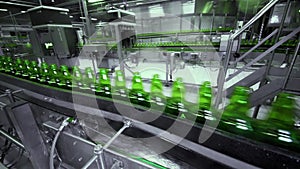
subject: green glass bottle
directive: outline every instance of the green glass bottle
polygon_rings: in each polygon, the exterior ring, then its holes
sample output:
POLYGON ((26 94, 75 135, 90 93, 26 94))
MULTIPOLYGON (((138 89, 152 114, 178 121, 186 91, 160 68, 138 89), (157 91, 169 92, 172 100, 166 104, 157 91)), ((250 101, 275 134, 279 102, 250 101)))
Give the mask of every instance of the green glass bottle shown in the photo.
POLYGON ((62 88, 70 88, 74 87, 72 85, 72 77, 69 71, 69 70, 68 66, 65 65, 61 65, 60 68, 59 75, 58 79, 59 78, 58 86, 62 88))
POLYGON ((49 85, 54 86, 58 86, 59 81, 60 83, 59 78, 60 74, 59 73, 58 68, 56 64, 51 64, 49 70, 49 75, 50 79, 48 81, 49 85))
POLYGON ((293 95, 286 93, 280 93, 277 97, 275 101, 272 105, 271 111, 269 113, 269 117, 265 120, 256 120, 255 123, 254 128, 257 135, 256 139, 265 142, 276 145, 281 147, 290 149, 294 151, 300 151, 300 134, 299 130, 295 128, 294 123, 295 125, 295 99, 293 95))
POLYGON ((38 81, 39 78, 40 80, 40 71, 38 65, 36 61, 31 61, 31 69, 32 67, 30 74, 30 78, 29 76, 30 80, 37 81, 38 81))
POLYGON ((89 89, 93 91, 96 91, 96 78, 94 72, 91 67, 87 67, 85 70, 85 73, 83 79, 83 86, 81 87, 80 88, 84 90, 89 90, 89 89))
POLYGON ((30 61, 26 59, 25 61, 24 59, 24 70, 22 74, 23 77, 25 78, 29 78, 30 74, 32 71, 31 62, 30 61))
POLYGON ((100 95, 101 96, 107 97, 111 97, 111 84, 110 77, 108 75, 108 70, 104 68, 101 68, 99 72, 99 81, 96 91, 96 93, 100 95))
POLYGON ((117 70, 115 72, 115 84, 113 88, 113 93, 115 97, 121 100, 126 100, 128 95, 128 91, 126 87, 126 83, 125 78, 122 72, 123 71, 117 70))
POLYGON ((40 69, 40 76, 38 80, 42 83, 47 83, 50 79, 49 65, 45 62, 42 62, 40 69))
POLYGON ((131 103, 138 104, 136 105, 141 105, 145 107, 150 108, 149 95, 148 93, 144 91, 144 89, 142 79, 140 73, 136 72, 135 71, 132 81, 132 88, 129 93, 129 96, 131 103))
POLYGON ((72 83, 73 87, 77 87, 79 88, 83 86, 83 79, 81 71, 79 67, 78 66, 74 66, 72 72, 72 83))
POLYGON ((4 69, 3 66, 4 56, 0 56, 0 71, 1 73, 4 69))
POLYGON ((5 57, 3 64, 4 68, 4 72, 8 74, 14 74, 14 66, 13 61, 11 57, 5 57))
POLYGON ((25 67, 22 59, 21 58, 17 58, 15 61, 14 68, 13 72, 11 72, 17 76, 22 76, 22 75, 24 72, 24 67, 25 67))
POLYGON ((201 111, 208 110, 208 112, 211 108, 212 96, 212 92, 211 83, 209 81, 205 81, 200 87, 199 90, 198 94, 199 94, 199 108, 201 111))
POLYGON ((253 133, 253 128, 251 124, 251 118, 247 116, 247 112, 248 112, 250 108, 249 101, 249 93, 250 91, 248 87, 237 86, 234 90, 233 94, 230 99, 230 103, 226 106, 224 112, 223 112, 221 120, 219 124, 219 128, 226 131, 237 134, 242 135, 247 137, 251 137, 253 133))
POLYGON ((151 83, 151 88, 150 97, 152 104, 151 103, 151 108, 155 109, 160 110, 165 107, 166 102, 166 98, 163 93, 163 85, 160 79, 158 74, 154 74, 151 83))
POLYGON ((205 123, 206 120, 215 120, 215 118, 212 113, 211 109, 212 95, 212 91, 211 84, 209 81, 205 81, 200 85, 198 93, 199 98, 198 101, 198 110, 194 111, 197 112, 196 115, 197 116, 196 121, 200 123, 205 123))
POLYGON ((186 114, 188 111, 187 107, 187 103, 185 100, 185 86, 184 86, 182 78, 177 78, 172 87, 172 95, 167 101, 167 105, 165 111, 168 115, 169 114, 176 116, 180 116, 182 118, 186 118, 186 114))
POLYGON ((0 72, 3 72, 5 70, 4 65, 4 56, 0 56, 0 72))
POLYGON ((70 74, 68 66, 64 65, 61 65, 58 72, 58 76, 57 79, 58 77, 57 83, 58 81, 57 85, 61 88, 71 88, 72 86, 71 80, 72 80, 71 74, 70 74))

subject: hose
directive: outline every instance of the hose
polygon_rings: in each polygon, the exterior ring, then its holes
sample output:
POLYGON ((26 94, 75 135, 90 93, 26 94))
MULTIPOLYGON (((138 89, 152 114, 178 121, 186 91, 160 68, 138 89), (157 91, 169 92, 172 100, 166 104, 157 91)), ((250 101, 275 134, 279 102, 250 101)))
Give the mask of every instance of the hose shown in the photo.
POLYGON ((56 144, 61 133, 65 126, 66 126, 70 123, 68 122, 69 118, 66 118, 62 123, 60 127, 59 128, 58 132, 56 134, 52 144, 50 154, 49 167, 50 169, 54 169, 54 155, 56 144))

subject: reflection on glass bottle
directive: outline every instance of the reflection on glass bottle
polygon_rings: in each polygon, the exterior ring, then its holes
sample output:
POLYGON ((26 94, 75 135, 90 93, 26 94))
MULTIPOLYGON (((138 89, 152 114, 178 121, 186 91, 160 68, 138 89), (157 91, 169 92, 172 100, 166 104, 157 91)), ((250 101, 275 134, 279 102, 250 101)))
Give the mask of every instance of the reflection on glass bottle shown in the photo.
POLYGON ((237 86, 234 90, 233 95, 231 96, 229 105, 226 106, 224 111, 220 122, 219 127, 220 128, 227 131, 241 135, 247 136, 251 137, 253 129, 251 123, 251 118, 246 115, 250 108, 249 101, 249 88, 240 86, 237 86))
POLYGON ((0 56, 0 72, 4 71, 5 70, 4 67, 4 61, 5 57, 4 56, 0 56))
POLYGON ((31 64, 31 72, 29 73, 30 75, 30 79, 35 81, 39 79, 40 77, 40 71, 38 65, 36 61, 32 61, 31 64))
POLYGON ((57 86, 59 82, 59 76, 60 76, 57 65, 56 64, 52 64, 51 63, 49 72, 50 78, 51 79, 47 82, 52 86, 57 86))
POLYGON ((129 97, 132 104, 133 103, 139 105, 141 105, 148 108, 150 107, 149 99, 149 95, 146 91, 145 93, 142 80, 140 73, 136 72, 133 77, 132 82, 132 88, 129 93, 129 97))
POLYGON ((167 101, 167 105, 165 111, 167 113, 172 115, 179 116, 182 118, 186 118, 186 114, 184 114, 188 112, 187 105, 186 107, 187 103, 185 100, 185 87, 183 83, 182 78, 177 78, 172 87, 172 95, 167 101))
POLYGON ((44 61, 41 65, 40 72, 40 76, 39 80, 41 83, 45 83, 49 81, 50 79, 49 67, 47 63, 45 62, 44 61))
POLYGON ((110 79, 108 75, 108 70, 104 68, 101 68, 99 74, 99 82, 96 90, 97 94, 101 95, 99 96, 111 97, 111 84, 110 79))
POLYGON ((196 111, 194 112, 198 112, 196 114, 196 121, 200 123, 205 123, 206 120, 215 120, 215 118, 212 113, 211 107, 212 97, 212 91, 211 84, 209 81, 205 81, 200 85, 198 93, 199 98, 198 101, 198 106, 196 111))
POLYGON ((161 110, 163 108, 165 108, 166 100, 166 98, 163 93, 163 85, 160 79, 158 74, 155 74, 152 79, 151 83, 151 87, 150 98, 152 103, 151 105, 152 107, 150 108, 161 110))
POLYGON ((32 71, 31 62, 30 61, 26 59, 25 61, 24 59, 24 70, 22 74, 23 77, 25 78, 29 78, 30 74, 32 71))
POLYGON ((62 65, 60 66, 59 81, 58 86, 60 87, 67 88, 71 88, 72 86, 72 78, 68 68, 66 65, 62 65))
POLYGON ((255 120, 255 130, 258 135, 257 139, 262 141, 281 146, 286 148, 290 148, 295 151, 295 150, 300 151, 300 142, 299 138, 300 134, 299 130, 295 128, 294 123, 295 125, 295 99, 293 95, 286 93, 280 93, 277 97, 275 102, 272 105, 271 111, 269 112, 269 116, 267 120, 255 120))
POLYGON ((126 86, 126 82, 123 74, 122 71, 118 70, 116 70, 115 73, 115 84, 113 88, 113 93, 116 97, 117 98, 122 100, 126 100, 128 93, 126 86))
POLYGON ((10 72, 16 75, 17 76, 22 76, 22 75, 24 71, 24 67, 25 67, 22 59, 21 58, 17 58, 15 61, 14 68, 13 72, 10 72))
POLYGON ((84 90, 90 89, 94 91, 96 90, 96 80, 94 72, 91 67, 87 67, 85 70, 85 73, 83 79, 83 84, 80 88, 84 90))
POLYGON ((79 88, 83 86, 82 80, 83 80, 82 74, 80 68, 78 66, 74 66, 73 68, 72 85, 75 87, 79 87, 79 88))
POLYGON ((3 63, 4 71, 5 73, 12 74, 14 71, 13 61, 11 57, 5 57, 3 63))

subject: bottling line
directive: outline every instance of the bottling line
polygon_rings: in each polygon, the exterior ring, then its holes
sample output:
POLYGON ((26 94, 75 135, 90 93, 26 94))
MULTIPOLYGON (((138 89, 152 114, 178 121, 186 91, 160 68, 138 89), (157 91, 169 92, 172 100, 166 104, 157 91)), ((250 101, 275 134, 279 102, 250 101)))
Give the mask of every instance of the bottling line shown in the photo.
POLYGON ((244 168, 300 168, 300 115, 299 111, 300 79, 299 59, 300 37, 300 2, 296 0, 236 0, 232 1, 220 0, 149 0, 79 0, 61 1, 53 0, 9 1, 0 1, 0 159, 0 169, 10 168, 23 169, 71 169, 75 168, 116 169, 143 169, 244 168))

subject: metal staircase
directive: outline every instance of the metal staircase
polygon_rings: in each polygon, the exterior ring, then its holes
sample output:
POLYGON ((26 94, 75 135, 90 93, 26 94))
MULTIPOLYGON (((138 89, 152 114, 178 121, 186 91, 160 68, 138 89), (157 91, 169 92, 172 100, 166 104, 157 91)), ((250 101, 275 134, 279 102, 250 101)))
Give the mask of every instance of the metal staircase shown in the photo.
MULTIPOLYGON (((220 73, 218 78, 218 91, 225 91, 228 98, 232 93, 235 86, 245 86, 250 87, 258 83, 259 83, 259 88, 251 93, 250 99, 250 103, 251 107, 256 107, 256 112, 253 116, 255 118, 259 109, 259 105, 263 104, 266 100, 274 98, 279 93, 283 91, 293 93, 300 94, 300 70, 297 68, 300 68, 298 54, 300 42, 298 44, 296 48, 291 62, 288 67, 282 68, 272 66, 273 58, 274 60, 275 50, 290 39, 296 36, 300 41, 299 35, 300 30, 300 26, 285 36, 282 34, 284 26, 284 21, 286 17, 286 14, 283 17, 279 28, 276 28, 271 34, 266 37, 250 50, 244 54, 231 65, 236 65, 236 63, 242 60, 247 57, 250 53, 256 49, 266 41, 275 35, 275 44, 265 51, 241 68, 226 78, 226 74, 230 64, 230 58, 232 54, 232 49, 233 41, 241 35, 243 31, 247 29, 251 25, 260 17, 268 10, 274 6, 278 1, 270 1, 268 5, 264 8, 255 16, 240 30, 231 36, 229 40, 224 63, 223 64, 224 69, 224 73, 220 73), (237 77, 241 73, 249 69, 253 65, 259 61, 267 58, 267 64, 264 66, 256 70, 252 73, 244 78, 240 80, 228 88, 224 90, 223 89, 225 83, 237 77)), ((215 105, 217 108, 221 100, 222 92, 218 92, 215 105)), ((288 7, 290 4, 290 0, 288 0, 285 11, 287 14, 288 7)))

